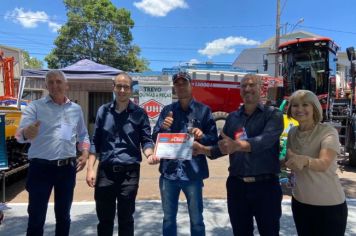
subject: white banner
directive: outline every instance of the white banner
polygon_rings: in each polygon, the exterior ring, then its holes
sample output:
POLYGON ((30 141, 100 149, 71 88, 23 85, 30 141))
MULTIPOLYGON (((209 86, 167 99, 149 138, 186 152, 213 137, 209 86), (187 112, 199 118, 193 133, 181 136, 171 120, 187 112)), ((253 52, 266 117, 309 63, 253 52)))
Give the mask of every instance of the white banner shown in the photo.
POLYGON ((150 120, 151 128, 153 128, 157 121, 160 113, 162 111, 163 107, 172 103, 172 83, 168 81, 139 81, 139 103, 140 107, 144 108, 147 113, 150 120))

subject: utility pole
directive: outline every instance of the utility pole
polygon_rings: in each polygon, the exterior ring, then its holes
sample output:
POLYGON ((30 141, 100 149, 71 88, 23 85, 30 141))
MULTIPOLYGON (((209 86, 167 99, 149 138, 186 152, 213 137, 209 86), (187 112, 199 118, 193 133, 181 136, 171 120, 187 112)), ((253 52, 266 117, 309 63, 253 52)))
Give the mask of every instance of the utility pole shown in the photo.
POLYGON ((277 6, 276 23, 276 28, 275 45, 275 71, 274 76, 277 77, 278 77, 279 67, 279 60, 278 50, 280 39, 280 0, 277 0, 277 6))

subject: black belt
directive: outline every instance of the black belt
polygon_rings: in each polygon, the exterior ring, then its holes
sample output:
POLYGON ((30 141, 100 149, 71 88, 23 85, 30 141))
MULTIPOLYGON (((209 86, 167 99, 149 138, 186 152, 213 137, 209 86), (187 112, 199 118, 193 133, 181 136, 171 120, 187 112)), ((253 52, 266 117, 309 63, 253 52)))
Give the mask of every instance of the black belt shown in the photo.
POLYGON ((57 167, 71 165, 73 162, 73 165, 77 157, 70 157, 70 158, 54 160, 49 160, 38 158, 34 158, 30 159, 30 163, 36 163, 50 165, 59 166, 57 167))
POLYGON ((264 182, 265 181, 277 180, 279 179, 278 175, 274 174, 261 174, 263 175, 251 176, 232 176, 246 183, 264 182))
POLYGON ((100 169, 101 168, 117 173, 115 172, 124 172, 138 170, 140 169, 140 164, 134 163, 136 164, 118 164, 112 165, 108 164, 100 165, 100 169))

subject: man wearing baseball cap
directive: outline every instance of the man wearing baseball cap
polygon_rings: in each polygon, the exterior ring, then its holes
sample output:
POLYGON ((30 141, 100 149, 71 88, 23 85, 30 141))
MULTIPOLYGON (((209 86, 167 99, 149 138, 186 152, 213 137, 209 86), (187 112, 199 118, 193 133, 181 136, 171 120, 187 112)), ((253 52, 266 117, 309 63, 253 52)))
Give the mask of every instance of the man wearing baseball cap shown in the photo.
MULTIPOLYGON (((202 194, 203 180, 209 176, 207 160, 205 155, 198 155, 193 158, 188 160, 184 159, 161 159, 159 170, 161 174, 159 182, 163 211, 164 215, 163 222, 163 236, 173 236, 177 235, 177 226, 176 217, 178 209, 178 204, 180 192, 183 191, 187 200, 191 226, 191 236, 205 235, 205 227, 203 219, 203 199, 202 194)), ((209 107, 195 100, 192 95, 191 76, 185 72, 176 73, 172 78, 175 92, 178 98, 178 101, 164 107, 154 128, 153 133, 153 140, 156 140, 158 133, 191 133, 196 141, 202 144, 207 145, 216 144, 217 140, 217 130, 216 125, 209 107)))

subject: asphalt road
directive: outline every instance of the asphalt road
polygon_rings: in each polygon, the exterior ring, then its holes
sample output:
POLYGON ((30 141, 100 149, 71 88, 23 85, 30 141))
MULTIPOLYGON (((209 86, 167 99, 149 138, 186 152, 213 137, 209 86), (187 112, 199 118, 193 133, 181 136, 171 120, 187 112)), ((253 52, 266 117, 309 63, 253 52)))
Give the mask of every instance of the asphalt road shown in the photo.
MULTIPOLYGON (((137 204, 135 216, 135 235, 142 236, 157 236, 161 235, 162 219, 162 214, 160 201, 156 200, 139 200, 137 204)), ((225 200, 216 200, 206 199, 204 203, 204 216, 206 228, 206 235, 227 236, 232 235, 232 232, 227 212, 225 200)), ((75 236, 87 236, 96 235, 96 228, 97 220, 95 212, 95 206, 93 202, 74 202, 72 209, 72 221, 70 235, 75 236)), ((12 208, 6 211, 6 217, 3 225, 0 225, 0 235, 5 236, 18 236, 25 235, 27 220, 27 214, 26 212, 27 204, 13 203, 7 205, 12 208)), ((282 204, 283 214, 281 221, 281 226, 280 235, 290 236, 296 234, 295 228, 290 208, 290 200, 284 200, 282 204)), ((190 235, 189 228, 189 219, 186 204, 185 202, 180 202, 177 220, 178 224, 178 235, 182 236, 186 236, 190 235)), ((349 214, 346 236, 356 235, 356 200, 348 200, 349 214)), ((46 221, 45 231, 45 235, 53 235, 55 224, 53 209, 53 204, 50 204, 46 221)), ((116 223, 114 235, 117 235, 117 225, 116 223)), ((256 235, 258 235, 256 227, 255 228, 256 235)))
MULTIPOLYGON (((207 235, 216 235, 223 236, 232 234, 226 207, 226 192, 225 185, 227 174, 228 162, 227 158, 223 158, 209 162, 210 178, 205 181, 204 192, 204 213, 207 235)), ((162 212, 159 198, 158 179, 159 175, 158 170, 158 166, 151 166, 143 161, 141 171, 141 178, 136 211, 135 216, 135 229, 136 235, 150 236, 161 235, 161 230, 162 212)), ((96 235, 96 227, 97 221, 93 199, 93 190, 86 185, 85 180, 85 171, 78 173, 73 206, 71 211, 72 219, 71 235, 79 236, 84 235, 96 235)), ((6 187, 6 201, 11 208, 5 212, 5 221, 0 227, 0 236, 6 236, 25 235, 27 220, 27 193, 24 189, 25 177, 10 186, 6 187)), ((348 200, 349 213, 347 231, 346 235, 356 235, 356 168, 352 168, 347 165, 347 161, 340 159, 341 164, 338 173, 346 193, 348 200)), ((295 229, 290 208, 290 189, 284 188, 283 213, 281 221, 281 235, 296 235, 295 229)), ((181 195, 181 201, 179 209, 178 219, 179 235, 190 235, 189 230, 189 219, 186 206, 183 195, 181 195)), ((48 209, 45 231, 45 235, 53 235, 55 224, 52 202, 48 209)))
MULTIPOLYGON (((205 198, 212 199, 226 199, 226 180, 228 173, 228 157, 224 157, 216 160, 208 160, 210 175, 208 179, 204 180, 204 186, 203 193, 205 198)), ((140 200, 159 200, 160 196, 158 184, 159 174, 158 169, 158 165, 148 165, 146 161, 142 161, 141 168, 140 184, 137 199, 140 200)), ((341 164, 339 167, 338 174, 343 185, 345 191, 348 198, 356 198, 356 168, 351 168, 344 159, 340 159, 341 164)), ((6 202, 13 203, 26 203, 28 198, 27 192, 25 190, 25 175, 13 184, 6 187, 6 202)), ((74 196, 74 201, 78 202, 89 201, 94 201, 93 195, 94 197, 93 189, 88 187, 85 180, 86 171, 84 170, 77 174, 76 184, 74 196)), ((284 187, 284 199, 289 199, 291 195, 291 190, 284 187)), ((184 199, 183 193, 179 199, 184 199)), ((53 193, 50 200, 53 201, 53 193)), ((0 196, 2 196, 1 190, 0 192, 0 196)))

